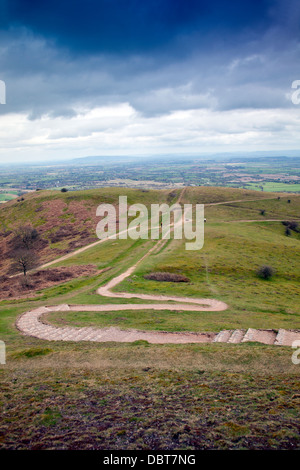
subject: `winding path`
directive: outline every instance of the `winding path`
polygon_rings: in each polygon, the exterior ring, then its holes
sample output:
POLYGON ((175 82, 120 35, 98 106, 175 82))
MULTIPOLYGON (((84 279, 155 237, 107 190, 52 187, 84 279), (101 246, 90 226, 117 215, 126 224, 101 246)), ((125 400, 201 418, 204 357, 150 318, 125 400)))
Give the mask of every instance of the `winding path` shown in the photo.
POLYGON ((17 319, 16 326, 23 334, 50 341, 81 341, 104 342, 110 341, 123 342, 131 342, 139 340, 162 344, 169 343, 177 344, 184 343, 208 343, 215 342, 238 343, 253 341, 270 344, 291 346, 294 341, 300 341, 300 332, 289 330, 258 330, 254 329, 224 330, 218 333, 210 332, 197 333, 191 332, 179 332, 173 333, 169 332, 143 331, 134 329, 124 330, 115 327, 103 328, 86 327, 82 328, 74 327, 56 327, 43 322, 42 318, 44 314, 60 311, 65 312, 101 312, 135 310, 158 310, 203 312, 204 311, 221 311, 227 309, 227 303, 213 299, 208 299, 155 295, 121 292, 111 292, 113 288, 133 273, 137 266, 165 240, 160 240, 138 262, 97 290, 98 294, 108 297, 127 299, 136 298, 155 301, 160 303, 132 304, 70 305, 65 304, 56 306, 49 306, 41 307, 25 313, 17 319))
MULTIPOLYGON (((121 292, 113 292, 112 289, 132 274, 140 263, 152 253, 163 247, 167 240, 161 239, 134 265, 129 268, 123 273, 110 280, 107 284, 98 288, 97 293, 104 297, 128 299, 136 298, 149 301, 154 301, 159 303, 131 304, 70 305, 66 304, 40 307, 23 314, 16 320, 16 326, 23 334, 49 341, 80 341, 103 342, 113 341, 118 342, 130 342, 141 340, 159 344, 170 343, 176 344, 185 343, 210 343, 214 342, 241 343, 252 341, 268 344, 290 346, 296 341, 300 341, 300 330, 272 330, 252 329, 223 330, 219 332, 205 332, 201 333, 189 332, 144 331, 133 329, 124 330, 116 327, 102 328, 86 327, 82 328, 74 327, 56 327, 44 322, 42 316, 48 313, 60 311, 65 312, 101 312, 135 310, 158 310, 203 312, 208 311, 216 312, 226 310, 229 306, 221 300, 181 297, 121 292)), ((101 240, 90 246, 94 246, 106 240, 101 240)), ((89 248, 89 246, 77 251, 77 253, 89 248)), ((70 254, 63 258, 66 259, 74 254, 70 254)))

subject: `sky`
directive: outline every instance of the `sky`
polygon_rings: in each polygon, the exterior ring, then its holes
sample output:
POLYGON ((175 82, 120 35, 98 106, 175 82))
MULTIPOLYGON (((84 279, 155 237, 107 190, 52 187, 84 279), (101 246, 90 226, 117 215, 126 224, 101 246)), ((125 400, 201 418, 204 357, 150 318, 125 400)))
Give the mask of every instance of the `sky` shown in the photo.
POLYGON ((54 160, 99 155, 109 156, 120 155, 199 155, 222 152, 283 151, 300 149, 300 105, 293 97, 292 83, 300 79, 300 2, 296 0, 91 0, 0 0, 0 79, 5 85, 5 104, 0 104, 0 163, 54 160))

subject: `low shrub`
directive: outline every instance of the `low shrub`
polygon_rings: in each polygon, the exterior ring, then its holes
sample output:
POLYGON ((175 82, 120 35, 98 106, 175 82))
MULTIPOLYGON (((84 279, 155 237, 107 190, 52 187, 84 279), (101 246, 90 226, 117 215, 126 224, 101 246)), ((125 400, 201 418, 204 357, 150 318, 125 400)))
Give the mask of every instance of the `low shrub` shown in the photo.
POLYGON ((190 279, 183 275, 178 274, 174 273, 164 272, 154 272, 144 276, 145 279, 158 281, 161 282, 190 282, 190 279))
POLYGON ((274 270, 271 266, 263 265, 257 271, 257 273, 258 277, 259 277, 266 280, 270 279, 274 274, 274 270))

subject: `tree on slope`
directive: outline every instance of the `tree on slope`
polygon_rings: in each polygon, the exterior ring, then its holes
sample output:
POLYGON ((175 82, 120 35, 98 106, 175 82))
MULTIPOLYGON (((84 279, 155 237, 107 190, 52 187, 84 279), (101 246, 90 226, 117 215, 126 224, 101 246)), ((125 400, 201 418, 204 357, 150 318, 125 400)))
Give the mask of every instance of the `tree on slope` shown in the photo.
POLYGON ((23 273, 25 277, 26 276, 28 271, 38 266, 39 262, 39 258, 36 253, 32 250, 30 250, 25 248, 21 248, 14 251, 13 256, 13 264, 12 266, 15 271, 19 271, 20 269, 23 273))

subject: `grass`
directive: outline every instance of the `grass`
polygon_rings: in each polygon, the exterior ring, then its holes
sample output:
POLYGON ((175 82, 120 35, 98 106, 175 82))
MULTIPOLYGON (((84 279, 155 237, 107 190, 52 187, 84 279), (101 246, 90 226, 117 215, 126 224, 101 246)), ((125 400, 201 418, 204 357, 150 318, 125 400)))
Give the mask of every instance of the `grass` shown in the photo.
POLYGON ((17 198, 17 194, 9 193, 0 193, 0 202, 6 202, 14 199, 17 198))
POLYGON ((246 310, 233 314, 230 309, 222 312, 192 312, 178 311, 174 312, 167 310, 157 311, 153 310, 149 310, 102 312, 72 312, 72 314, 60 312, 51 313, 46 316, 47 321, 51 324, 59 326, 70 326, 83 327, 90 326, 102 328, 113 326, 123 329, 134 328, 145 330, 168 331, 174 332, 183 331, 190 331, 199 332, 203 331, 216 332, 226 329, 253 328, 272 329, 300 327, 299 318, 295 320, 295 315, 291 314, 284 315, 282 311, 277 314, 266 312, 250 312, 246 310))
MULTIPOLYGON (((278 324, 287 328, 300 328, 299 299, 300 295, 299 286, 300 277, 298 268, 300 263, 299 236, 288 237, 284 236, 284 227, 279 223, 257 223, 255 224, 240 224, 237 228, 236 224, 207 224, 206 228, 204 248, 198 252, 191 252, 184 250, 182 241, 175 241, 158 257, 152 256, 139 266, 133 275, 118 286, 115 290, 183 296, 216 298, 229 303, 229 309, 224 312, 215 313, 208 324, 203 323, 204 328, 211 328, 214 324, 223 327, 257 326, 261 328, 277 328, 278 324), (144 279, 144 275, 154 271, 166 271, 184 275, 191 279, 190 283, 175 284, 151 281, 144 279), (268 281, 257 278, 256 269, 263 264, 270 264, 275 270, 275 276, 268 281)), ((199 315, 202 319, 204 314, 199 315)))
MULTIPOLYGON (((132 343, 96 343, 48 342, 22 335, 15 328, 16 316, 39 306, 65 303, 76 304, 123 303, 126 299, 100 298, 95 289, 133 265, 155 242, 128 239, 105 242, 59 264, 66 265, 95 264, 100 271, 92 277, 76 279, 39 292, 39 297, 0 302, 0 339, 6 342, 7 362, 0 369, 1 393, 0 448, 9 449, 238 449, 299 449, 299 366, 291 363, 292 348, 249 343, 239 344, 217 344, 153 345, 143 341, 132 343)), ((205 244, 201 251, 187 252, 182 241, 171 241, 143 261, 132 275, 117 287, 118 291, 198 297, 216 298, 228 303, 228 310, 221 312, 122 311, 105 313, 57 312, 46 317, 51 323, 59 325, 100 326, 176 331, 217 331, 224 328, 300 328, 299 291, 299 234, 292 232, 291 238, 284 235, 284 226, 279 222, 266 222, 265 219, 294 220, 300 213, 300 198, 293 195, 286 197, 251 191, 219 188, 187 188, 183 202, 211 203, 236 200, 234 204, 206 206, 205 244), (153 271, 169 272, 187 276, 191 281, 187 283, 156 282, 144 279, 144 275, 153 271), (256 268, 263 264, 270 264, 277 272, 268 282, 256 277, 256 268), (262 220, 254 223, 228 222, 246 219, 262 220), (261 208, 266 211, 265 216, 260 215, 261 208)), ((106 189, 82 193, 38 192, 25 196, 24 212, 15 202, 5 204, 5 221, 35 214, 37 224, 41 214, 35 212, 42 199, 63 198, 69 204, 73 199, 86 197, 87 203, 115 201, 118 195, 127 193, 127 189, 106 189)), ((131 190, 128 202, 162 202, 168 199, 169 192, 131 190)), ((129 302, 142 303, 138 298, 129 302)))
POLYGON ((23 357, 27 358, 31 358, 39 356, 43 356, 51 353, 52 351, 52 349, 48 348, 28 348, 30 349, 22 350, 23 351, 13 353, 12 356, 14 358, 23 358, 23 357))
POLYGON ((228 222, 238 220, 263 220, 261 221, 272 219, 279 220, 300 219, 300 196, 293 195, 291 196, 279 196, 281 199, 276 198, 245 202, 239 202, 214 206, 205 206, 205 216, 209 222, 210 221, 220 222, 224 221, 228 222), (261 214, 261 210, 265 210, 264 215, 261 214), (287 203, 289 199, 291 202, 287 203))
MULTIPOLYGON (((205 367, 192 370, 173 370, 148 367, 121 368, 93 370, 85 367, 74 369, 16 369, 7 373, 7 378, 1 392, 0 399, 4 405, 3 425, 0 437, 0 447, 7 449, 105 449, 135 450, 150 449, 156 450, 227 449, 296 449, 299 442, 297 415, 299 403, 299 383, 294 375, 288 377, 284 374, 253 375, 249 372, 207 371, 205 367)), ((144 350, 151 354, 151 350, 142 346, 132 347, 135 352, 144 350)))
POLYGON ((300 192, 300 184, 298 183, 293 183, 287 184, 289 183, 271 182, 263 182, 258 184, 254 183, 247 183, 247 187, 249 187, 249 189, 255 189, 261 191, 261 185, 264 189, 264 191, 269 192, 288 192, 293 193, 300 192))
MULTIPOLYGON (((70 203, 75 202, 80 202, 84 201, 87 207, 91 207, 96 210, 97 206, 103 203, 118 204, 119 196, 127 196, 128 205, 138 202, 144 204, 148 207, 153 203, 171 202, 176 200, 181 190, 154 190, 148 191, 136 189, 124 188, 103 188, 99 189, 94 189, 83 191, 75 191, 63 193, 59 191, 49 190, 37 191, 23 195, 24 199, 21 203, 13 201, 1 207, 0 222, 8 228, 14 224, 15 220, 28 222, 29 219, 34 226, 40 219, 41 215, 37 210, 45 203, 59 200, 66 204, 65 209, 69 210, 70 203)), ((64 216, 68 218, 72 217, 72 211, 64 216)))
POLYGON ((58 263, 56 263, 52 266, 66 266, 90 264, 95 264, 100 269, 110 266, 116 262, 119 262, 121 258, 126 257, 126 253, 130 250, 137 248, 141 243, 140 239, 136 241, 129 239, 125 240, 110 240, 96 246, 75 256, 58 263))
POLYGON ((217 203, 221 202, 254 199, 263 199, 271 196, 262 192, 258 192, 252 189, 247 190, 236 188, 208 187, 203 186, 201 187, 188 187, 185 192, 182 201, 183 203, 202 204, 206 204, 217 203))

